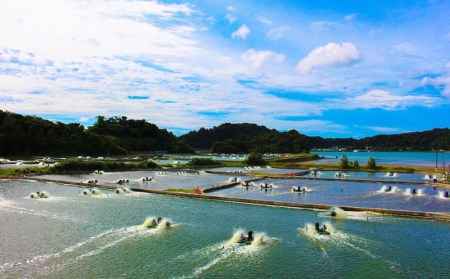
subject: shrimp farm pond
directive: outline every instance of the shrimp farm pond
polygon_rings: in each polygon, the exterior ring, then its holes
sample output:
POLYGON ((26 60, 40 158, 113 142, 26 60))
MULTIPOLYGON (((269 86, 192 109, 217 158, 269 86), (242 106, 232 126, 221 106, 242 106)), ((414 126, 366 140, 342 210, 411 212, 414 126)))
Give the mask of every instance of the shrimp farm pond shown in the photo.
MULTIPOLYGON (((251 176, 248 171, 219 169, 220 173, 201 171, 150 171, 100 172, 65 175, 44 175, 27 179, 0 179, 0 278, 305 278, 447 278, 450 273, 448 262, 450 254, 449 222, 450 200, 446 195, 446 189, 427 185, 428 177, 411 174, 399 174, 392 179, 384 178, 387 174, 347 173, 347 177, 337 178, 334 173, 322 172, 323 179, 315 179, 314 175, 306 174, 303 179, 281 178, 274 179, 251 176), (407 218, 392 214, 376 213, 377 209, 439 214, 446 218, 407 218), (164 191, 171 188, 189 190, 200 188, 204 194, 166 195, 164 191), (317 208, 298 208, 274 205, 262 206, 264 202, 277 202, 302 205, 322 205, 317 208), (346 211, 340 207, 369 208, 374 210, 346 211), (360 181, 373 175, 377 180, 360 181), (253 205, 238 199, 253 200, 253 205), (227 203, 216 199, 226 198, 227 203)), ((283 170, 268 170, 268 173, 281 174, 283 170)))

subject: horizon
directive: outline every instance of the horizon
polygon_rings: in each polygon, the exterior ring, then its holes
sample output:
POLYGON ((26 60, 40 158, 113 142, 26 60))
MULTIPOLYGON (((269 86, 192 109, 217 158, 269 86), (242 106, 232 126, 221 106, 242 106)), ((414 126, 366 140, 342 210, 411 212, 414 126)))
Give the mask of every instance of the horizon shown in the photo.
POLYGON ((65 123, 79 123, 85 126, 91 126, 99 114, 108 117, 123 115, 131 119, 144 119, 179 136, 198 129, 212 127, 225 123, 253 123, 281 131, 296 130, 302 134, 327 138, 362 138, 382 134, 397 134, 449 127, 445 116, 450 110, 450 23, 448 16, 450 2, 444 1, 363 1, 322 1, 318 4, 307 1, 189 1, 75 1, 53 0, 44 2, 28 0, 5 0, 0 3, 0 99, 1 109, 65 123))

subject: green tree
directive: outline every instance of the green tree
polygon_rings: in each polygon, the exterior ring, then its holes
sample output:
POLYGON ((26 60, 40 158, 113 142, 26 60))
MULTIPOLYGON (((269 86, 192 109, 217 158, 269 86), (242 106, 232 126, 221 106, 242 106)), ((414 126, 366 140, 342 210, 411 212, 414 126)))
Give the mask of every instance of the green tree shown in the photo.
POLYGON ((267 165, 266 161, 263 159, 263 155, 261 153, 255 152, 251 152, 253 153, 248 154, 246 160, 245 159, 244 163, 250 166, 262 166, 267 165))
POLYGON ((354 168, 358 169, 360 166, 358 160, 355 160, 353 163, 354 168))
POLYGON ((344 154, 341 159, 340 162, 340 168, 343 169, 348 169, 350 166, 349 161, 346 155, 344 154))
POLYGON ((369 157, 367 164, 367 168, 373 170, 375 170, 377 168, 376 161, 373 157, 369 157))

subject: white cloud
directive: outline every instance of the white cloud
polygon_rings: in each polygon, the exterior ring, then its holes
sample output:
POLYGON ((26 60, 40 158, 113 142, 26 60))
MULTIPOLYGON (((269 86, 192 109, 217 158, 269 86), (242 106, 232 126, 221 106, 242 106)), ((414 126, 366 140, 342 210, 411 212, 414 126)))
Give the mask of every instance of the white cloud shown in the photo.
POLYGON ((242 55, 242 59, 245 64, 253 71, 257 71, 261 70, 266 67, 275 65, 280 64, 284 61, 284 55, 280 54, 270 51, 257 51, 253 49, 249 49, 242 55))
POLYGON ((325 30, 329 28, 329 27, 336 26, 337 24, 336 22, 330 21, 315 21, 310 24, 310 28, 314 31, 316 32, 320 32, 325 30))
POLYGON ((237 8, 233 6, 228 6, 227 9, 228 11, 235 12, 237 11, 237 8))
POLYGON ((356 14, 347 14, 349 15, 344 16, 344 20, 347 21, 352 21, 356 18, 356 14))
POLYGON ((308 73, 315 68, 323 66, 341 66, 350 65, 356 62, 360 59, 360 55, 359 51, 355 45, 348 42, 340 44, 331 42, 324 46, 318 47, 309 53, 305 58, 298 62, 296 68, 297 72, 302 73, 308 73))
POLYGON ((392 47, 392 49, 396 52, 404 53, 406 54, 415 52, 417 49, 417 48, 414 44, 410 43, 400 43, 402 44, 397 44, 392 47))
POLYGON ((267 25, 272 25, 273 23, 273 21, 265 17, 260 16, 256 16, 255 20, 256 19, 258 21, 267 25))
POLYGON ((266 35, 266 39, 267 38, 271 40, 277 40, 282 38, 287 31, 289 31, 290 28, 287 26, 281 26, 279 27, 278 27, 270 29, 266 35))
POLYGON ((401 129, 399 128, 386 127, 372 126, 370 126, 366 127, 377 132, 386 133, 397 133, 401 131, 401 129))
POLYGON ((237 16, 236 18, 235 16, 231 14, 228 14, 224 17, 230 22, 228 23, 232 24, 237 20, 237 16))
POLYGON ((245 39, 247 38, 251 31, 249 27, 247 25, 243 24, 244 25, 241 25, 239 29, 231 34, 231 37, 234 39, 238 38, 246 40, 245 39))
POLYGON ((381 108, 387 110, 402 109, 411 106, 426 106, 431 107, 441 100, 437 98, 417 95, 394 95, 387 91, 381 90, 373 90, 359 96, 353 98, 349 98, 339 103, 343 106, 350 109, 359 108, 371 109, 372 108, 381 108))

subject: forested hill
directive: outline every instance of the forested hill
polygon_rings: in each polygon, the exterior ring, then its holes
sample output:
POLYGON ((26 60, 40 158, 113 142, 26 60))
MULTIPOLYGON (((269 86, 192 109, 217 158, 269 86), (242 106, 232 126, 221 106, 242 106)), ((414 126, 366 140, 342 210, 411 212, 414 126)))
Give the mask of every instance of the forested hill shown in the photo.
POLYGON ((421 132, 417 132, 389 135, 378 135, 361 139, 345 138, 333 138, 309 137, 301 134, 294 130, 287 132, 279 132, 273 129, 271 130, 265 127, 247 123, 239 124, 233 124, 227 123, 219 126, 208 129, 202 128, 197 131, 192 131, 181 137, 187 141, 193 147, 198 148, 211 149, 212 152, 223 153, 233 153, 254 151, 280 153, 278 152, 295 153, 312 149, 326 149, 341 148, 365 150, 367 148, 374 150, 397 151, 401 150, 408 151, 450 150, 450 129, 446 128, 442 129, 437 129, 421 132))
POLYGON ((246 141, 251 139, 259 135, 272 132, 276 132, 276 130, 271 130, 264 126, 260 126, 255 124, 247 123, 234 124, 228 123, 224 123, 219 126, 208 129, 204 128, 201 128, 197 131, 192 131, 180 137, 187 141, 192 147, 200 149, 208 149, 212 147, 215 142, 220 142, 228 140, 239 141, 246 141))
POLYGON ((107 119, 99 115, 95 124, 87 129, 83 126, 77 123, 66 124, 59 122, 55 123, 38 117, 22 115, 0 110, 0 155, 105 155, 124 154, 132 152, 144 152, 165 150, 171 153, 189 153, 194 151, 184 141, 179 139, 165 129, 160 129, 155 125, 142 120, 129 120, 125 117, 115 117, 107 119))
POLYGON ((294 130, 286 132, 279 132, 274 129, 271 130, 266 127, 248 123, 232 124, 226 123, 219 126, 208 129, 202 128, 198 131, 192 131, 180 137, 185 140, 192 146, 196 148, 210 149, 215 153, 247 153, 251 152, 272 153, 300 153, 309 151, 308 138, 294 130))
POLYGON ((333 148, 335 147, 351 149, 359 149, 363 150, 367 148, 373 150, 396 151, 419 151, 442 150, 450 150, 450 129, 446 128, 441 129, 435 129, 427 131, 388 135, 380 135, 363 138, 359 140, 351 138, 341 138, 327 139, 319 137, 309 137, 309 144, 314 148, 333 148))

